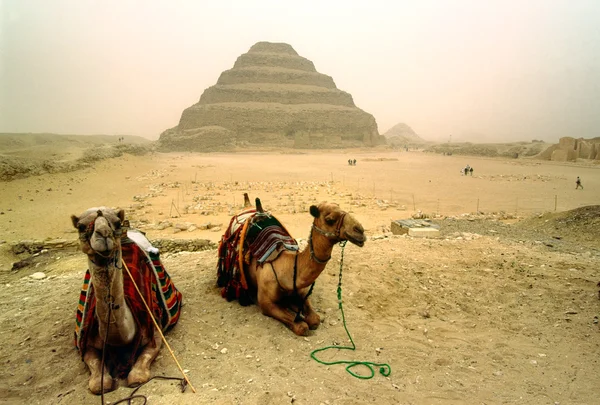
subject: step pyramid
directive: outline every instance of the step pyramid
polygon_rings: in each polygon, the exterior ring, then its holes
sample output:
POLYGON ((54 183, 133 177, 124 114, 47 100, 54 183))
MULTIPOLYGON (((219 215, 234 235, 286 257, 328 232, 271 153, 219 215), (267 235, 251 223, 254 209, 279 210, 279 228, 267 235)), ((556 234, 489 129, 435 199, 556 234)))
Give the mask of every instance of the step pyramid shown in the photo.
POLYGON ((251 47, 248 52, 238 57, 232 69, 222 72, 216 84, 206 89, 198 102, 183 111, 178 125, 161 133, 158 146, 162 150, 225 150, 252 145, 265 145, 301 148, 334 148, 364 146, 373 146, 385 142, 384 137, 380 136, 374 117, 355 106, 352 95, 337 88, 331 76, 319 73, 311 61, 301 56, 288 44, 280 43, 259 42, 251 47))

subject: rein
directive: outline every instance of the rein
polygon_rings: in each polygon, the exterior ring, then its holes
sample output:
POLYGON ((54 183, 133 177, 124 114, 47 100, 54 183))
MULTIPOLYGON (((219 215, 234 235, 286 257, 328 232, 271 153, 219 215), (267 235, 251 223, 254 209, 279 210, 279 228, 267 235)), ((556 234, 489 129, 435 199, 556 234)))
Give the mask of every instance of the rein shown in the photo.
POLYGON ((341 251, 341 256, 339 274, 339 278, 337 290, 338 306, 341 312, 344 328, 350 341, 353 346, 328 346, 314 350, 310 353, 310 357, 317 362, 324 365, 346 364, 346 371, 355 378, 364 379, 370 379, 374 377, 375 373, 374 367, 378 367, 381 375, 385 377, 389 376, 391 373, 391 368, 389 364, 385 363, 377 363, 365 361, 344 360, 328 362, 318 359, 316 355, 317 353, 331 349, 356 351, 356 346, 348 330, 342 303, 342 274, 344 255, 344 249, 347 241, 340 241, 341 251), (369 371, 369 375, 362 375, 355 373, 352 369, 358 366, 365 366, 369 371))

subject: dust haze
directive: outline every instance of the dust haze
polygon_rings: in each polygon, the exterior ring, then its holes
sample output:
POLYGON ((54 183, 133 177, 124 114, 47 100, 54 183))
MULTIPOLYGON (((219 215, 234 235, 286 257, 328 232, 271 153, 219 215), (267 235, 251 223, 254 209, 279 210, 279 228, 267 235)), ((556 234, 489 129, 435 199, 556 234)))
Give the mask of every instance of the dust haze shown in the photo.
POLYGON ((6 0, 0 3, 0 132, 47 132, 73 134, 130 134, 156 139, 162 131, 177 125, 182 110, 197 102, 204 89, 214 84, 221 72, 231 68, 237 57, 258 41, 286 42, 316 65, 317 71, 332 76, 338 88, 352 94, 357 106, 375 116, 381 134, 400 121, 409 124, 422 138, 433 141, 499 142, 538 139, 555 142, 562 136, 591 138, 599 135, 600 111, 600 2, 528 1, 390 3, 381 1, 357 2, 306 2, 296 5, 272 1, 251 2, 177 2, 177 6, 154 3, 105 4, 96 2, 42 1, 23 2, 6 0))

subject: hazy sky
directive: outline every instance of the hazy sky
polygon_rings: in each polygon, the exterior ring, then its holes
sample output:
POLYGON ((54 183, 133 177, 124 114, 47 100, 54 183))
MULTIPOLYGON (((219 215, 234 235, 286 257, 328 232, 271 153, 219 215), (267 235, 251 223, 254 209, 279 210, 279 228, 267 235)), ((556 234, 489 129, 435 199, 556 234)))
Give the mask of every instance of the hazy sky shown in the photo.
POLYGON ((156 139, 163 130, 177 125, 182 111, 197 102, 204 89, 215 83, 222 71, 232 68, 236 58, 258 41, 289 42, 300 55, 313 61, 319 72, 332 76, 338 88, 351 93, 357 106, 375 116, 381 134, 399 122, 405 122, 424 138, 432 140, 463 139, 494 141, 544 139, 555 142, 560 136, 589 137, 600 136, 600 0, 370 1, 252 1, 178 1, 0 0, 0 132, 46 132, 80 134, 131 134, 156 139))

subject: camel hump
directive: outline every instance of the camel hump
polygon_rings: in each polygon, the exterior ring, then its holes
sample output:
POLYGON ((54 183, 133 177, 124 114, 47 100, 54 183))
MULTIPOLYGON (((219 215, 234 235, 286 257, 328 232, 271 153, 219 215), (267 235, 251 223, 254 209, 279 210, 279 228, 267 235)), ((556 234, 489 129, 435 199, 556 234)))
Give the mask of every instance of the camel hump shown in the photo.
POLYGON ((251 206, 251 204, 249 198, 248 193, 244 193, 244 208, 247 208, 251 206))
POLYGON ((263 213, 264 211, 261 202, 259 198, 257 198, 255 199, 256 207, 256 211, 260 213, 263 213))

